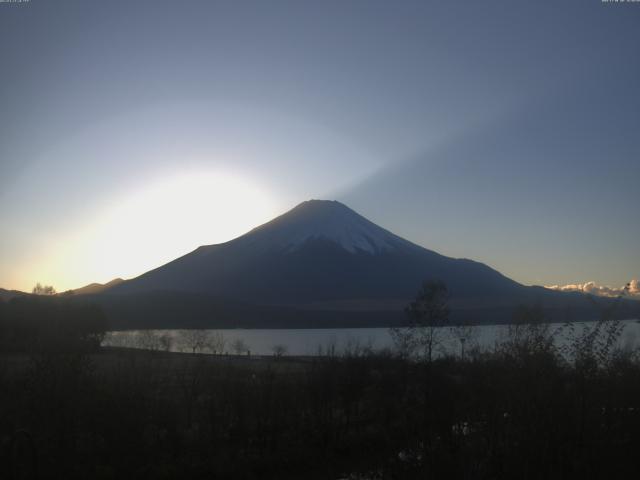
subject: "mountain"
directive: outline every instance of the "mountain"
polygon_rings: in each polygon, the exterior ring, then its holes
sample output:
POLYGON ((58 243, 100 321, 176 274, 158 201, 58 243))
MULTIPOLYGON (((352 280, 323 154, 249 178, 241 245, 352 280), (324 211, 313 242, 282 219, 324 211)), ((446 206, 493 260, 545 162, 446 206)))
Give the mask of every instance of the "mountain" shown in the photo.
POLYGON ((12 299, 12 298, 21 297, 29 295, 29 294, 21 291, 13 290, 8 290, 0 288, 0 300, 4 301, 8 301, 12 299))
POLYGON ((109 289, 125 281, 120 278, 116 278, 104 284, 96 283, 92 283, 87 285, 83 287, 68 291, 62 293, 65 295, 73 294, 74 295, 86 295, 99 293, 109 289))
POLYGON ((470 260, 448 258, 409 242, 376 225, 339 202, 312 200, 303 203, 281 216, 227 243, 201 247, 183 257, 108 290, 112 293, 136 293, 162 290, 206 293, 237 301, 274 305, 303 305, 359 299, 377 302, 390 299, 407 300, 414 295, 422 281, 429 278, 440 279, 446 283, 454 296, 461 298, 494 296, 517 291, 521 286, 485 265, 470 260))
POLYGON ((471 260, 450 258, 416 245, 376 225, 341 203, 334 201, 311 200, 229 242, 201 247, 186 255, 133 279, 117 283, 94 297, 105 306, 117 323, 127 326, 143 321, 156 326, 210 325, 257 326, 346 326, 385 325, 402 321, 404 307, 425 280, 443 280, 450 291, 454 319, 477 321, 508 321, 515 306, 521 303, 542 302, 558 315, 560 309, 577 308, 583 318, 585 308, 591 308, 584 295, 555 292, 539 287, 526 287, 504 276, 488 266, 471 260))

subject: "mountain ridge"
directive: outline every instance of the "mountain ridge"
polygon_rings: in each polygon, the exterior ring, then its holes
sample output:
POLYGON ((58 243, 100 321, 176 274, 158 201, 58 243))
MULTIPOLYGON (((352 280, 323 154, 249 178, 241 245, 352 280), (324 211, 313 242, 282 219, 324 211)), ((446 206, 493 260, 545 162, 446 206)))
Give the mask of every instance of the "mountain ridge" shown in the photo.
POLYGON ((91 283, 84 286, 76 289, 72 289, 62 293, 64 294, 85 295, 94 294, 102 292, 111 288, 125 281, 124 279, 118 277, 110 281, 103 284, 96 282, 91 283))

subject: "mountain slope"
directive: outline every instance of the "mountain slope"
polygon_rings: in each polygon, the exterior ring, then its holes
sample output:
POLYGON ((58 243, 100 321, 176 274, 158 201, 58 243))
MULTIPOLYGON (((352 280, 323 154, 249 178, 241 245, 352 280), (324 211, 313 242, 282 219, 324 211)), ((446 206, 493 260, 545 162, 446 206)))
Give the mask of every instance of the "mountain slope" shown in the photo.
POLYGON ((65 294, 82 295, 86 295, 99 293, 107 290, 125 281, 120 278, 116 278, 104 284, 98 283, 92 283, 80 288, 74 289, 63 293, 65 294))
POLYGON ((264 304, 301 305, 311 302, 357 299, 410 299, 424 279, 439 279, 446 282, 454 296, 461 298, 511 295, 523 287, 485 265, 465 259, 452 259, 415 245, 379 227, 340 203, 315 200, 302 203, 287 213, 227 243, 201 247, 187 255, 134 279, 107 290, 112 293, 136 293, 163 290, 207 293, 232 300, 264 304))
POLYGON ((29 295, 28 293, 20 291, 14 290, 8 290, 0 288, 0 300, 4 301, 8 301, 12 299, 17 297, 21 297, 29 295))

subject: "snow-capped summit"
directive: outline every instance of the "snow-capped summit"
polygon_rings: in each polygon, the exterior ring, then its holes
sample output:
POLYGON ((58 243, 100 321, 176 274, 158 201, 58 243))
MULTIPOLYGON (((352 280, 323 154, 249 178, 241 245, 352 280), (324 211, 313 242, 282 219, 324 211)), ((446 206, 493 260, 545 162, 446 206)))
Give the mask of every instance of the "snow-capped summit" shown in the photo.
POLYGON ((413 246, 409 242, 376 225, 338 201, 318 200, 309 200, 300 204, 288 212, 265 224, 254 229, 239 239, 244 242, 259 244, 265 249, 278 249, 290 252, 298 250, 310 241, 321 240, 332 242, 338 245, 350 253, 368 253, 372 254, 392 251, 404 246, 413 246))

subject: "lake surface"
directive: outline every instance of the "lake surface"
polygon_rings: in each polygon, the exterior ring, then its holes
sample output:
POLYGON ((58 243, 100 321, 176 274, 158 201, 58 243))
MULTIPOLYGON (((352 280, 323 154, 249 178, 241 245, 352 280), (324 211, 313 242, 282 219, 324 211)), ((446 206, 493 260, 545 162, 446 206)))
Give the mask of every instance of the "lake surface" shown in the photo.
MULTIPOLYGON (((316 355, 333 351, 337 354, 350 350, 368 348, 379 350, 393 347, 393 341, 388 328, 347 328, 343 329, 216 329, 206 330, 210 344, 212 339, 224 340, 223 352, 234 353, 234 344, 240 341, 251 355, 272 355, 275 346, 282 346, 288 355, 316 355)), ((115 346, 154 349, 164 349, 168 346, 171 351, 191 351, 185 330, 110 331, 103 343, 104 346, 115 346)), ((507 338, 509 325, 471 326, 470 338, 465 343, 467 349, 476 346, 484 350, 492 350, 498 342, 507 338)), ((621 321, 622 331, 618 339, 618 346, 626 349, 630 349, 640 346, 640 322, 636 320, 621 321)), ((438 328, 439 341, 438 354, 459 354, 461 345, 459 339, 449 327, 438 328)), ((569 341, 570 335, 567 328, 561 324, 551 324, 549 327, 557 344, 561 345, 569 341)), ((584 328, 592 328, 595 323, 573 323, 575 332, 579 332, 584 328)), ((209 349, 205 346, 201 351, 208 353, 209 349)))

